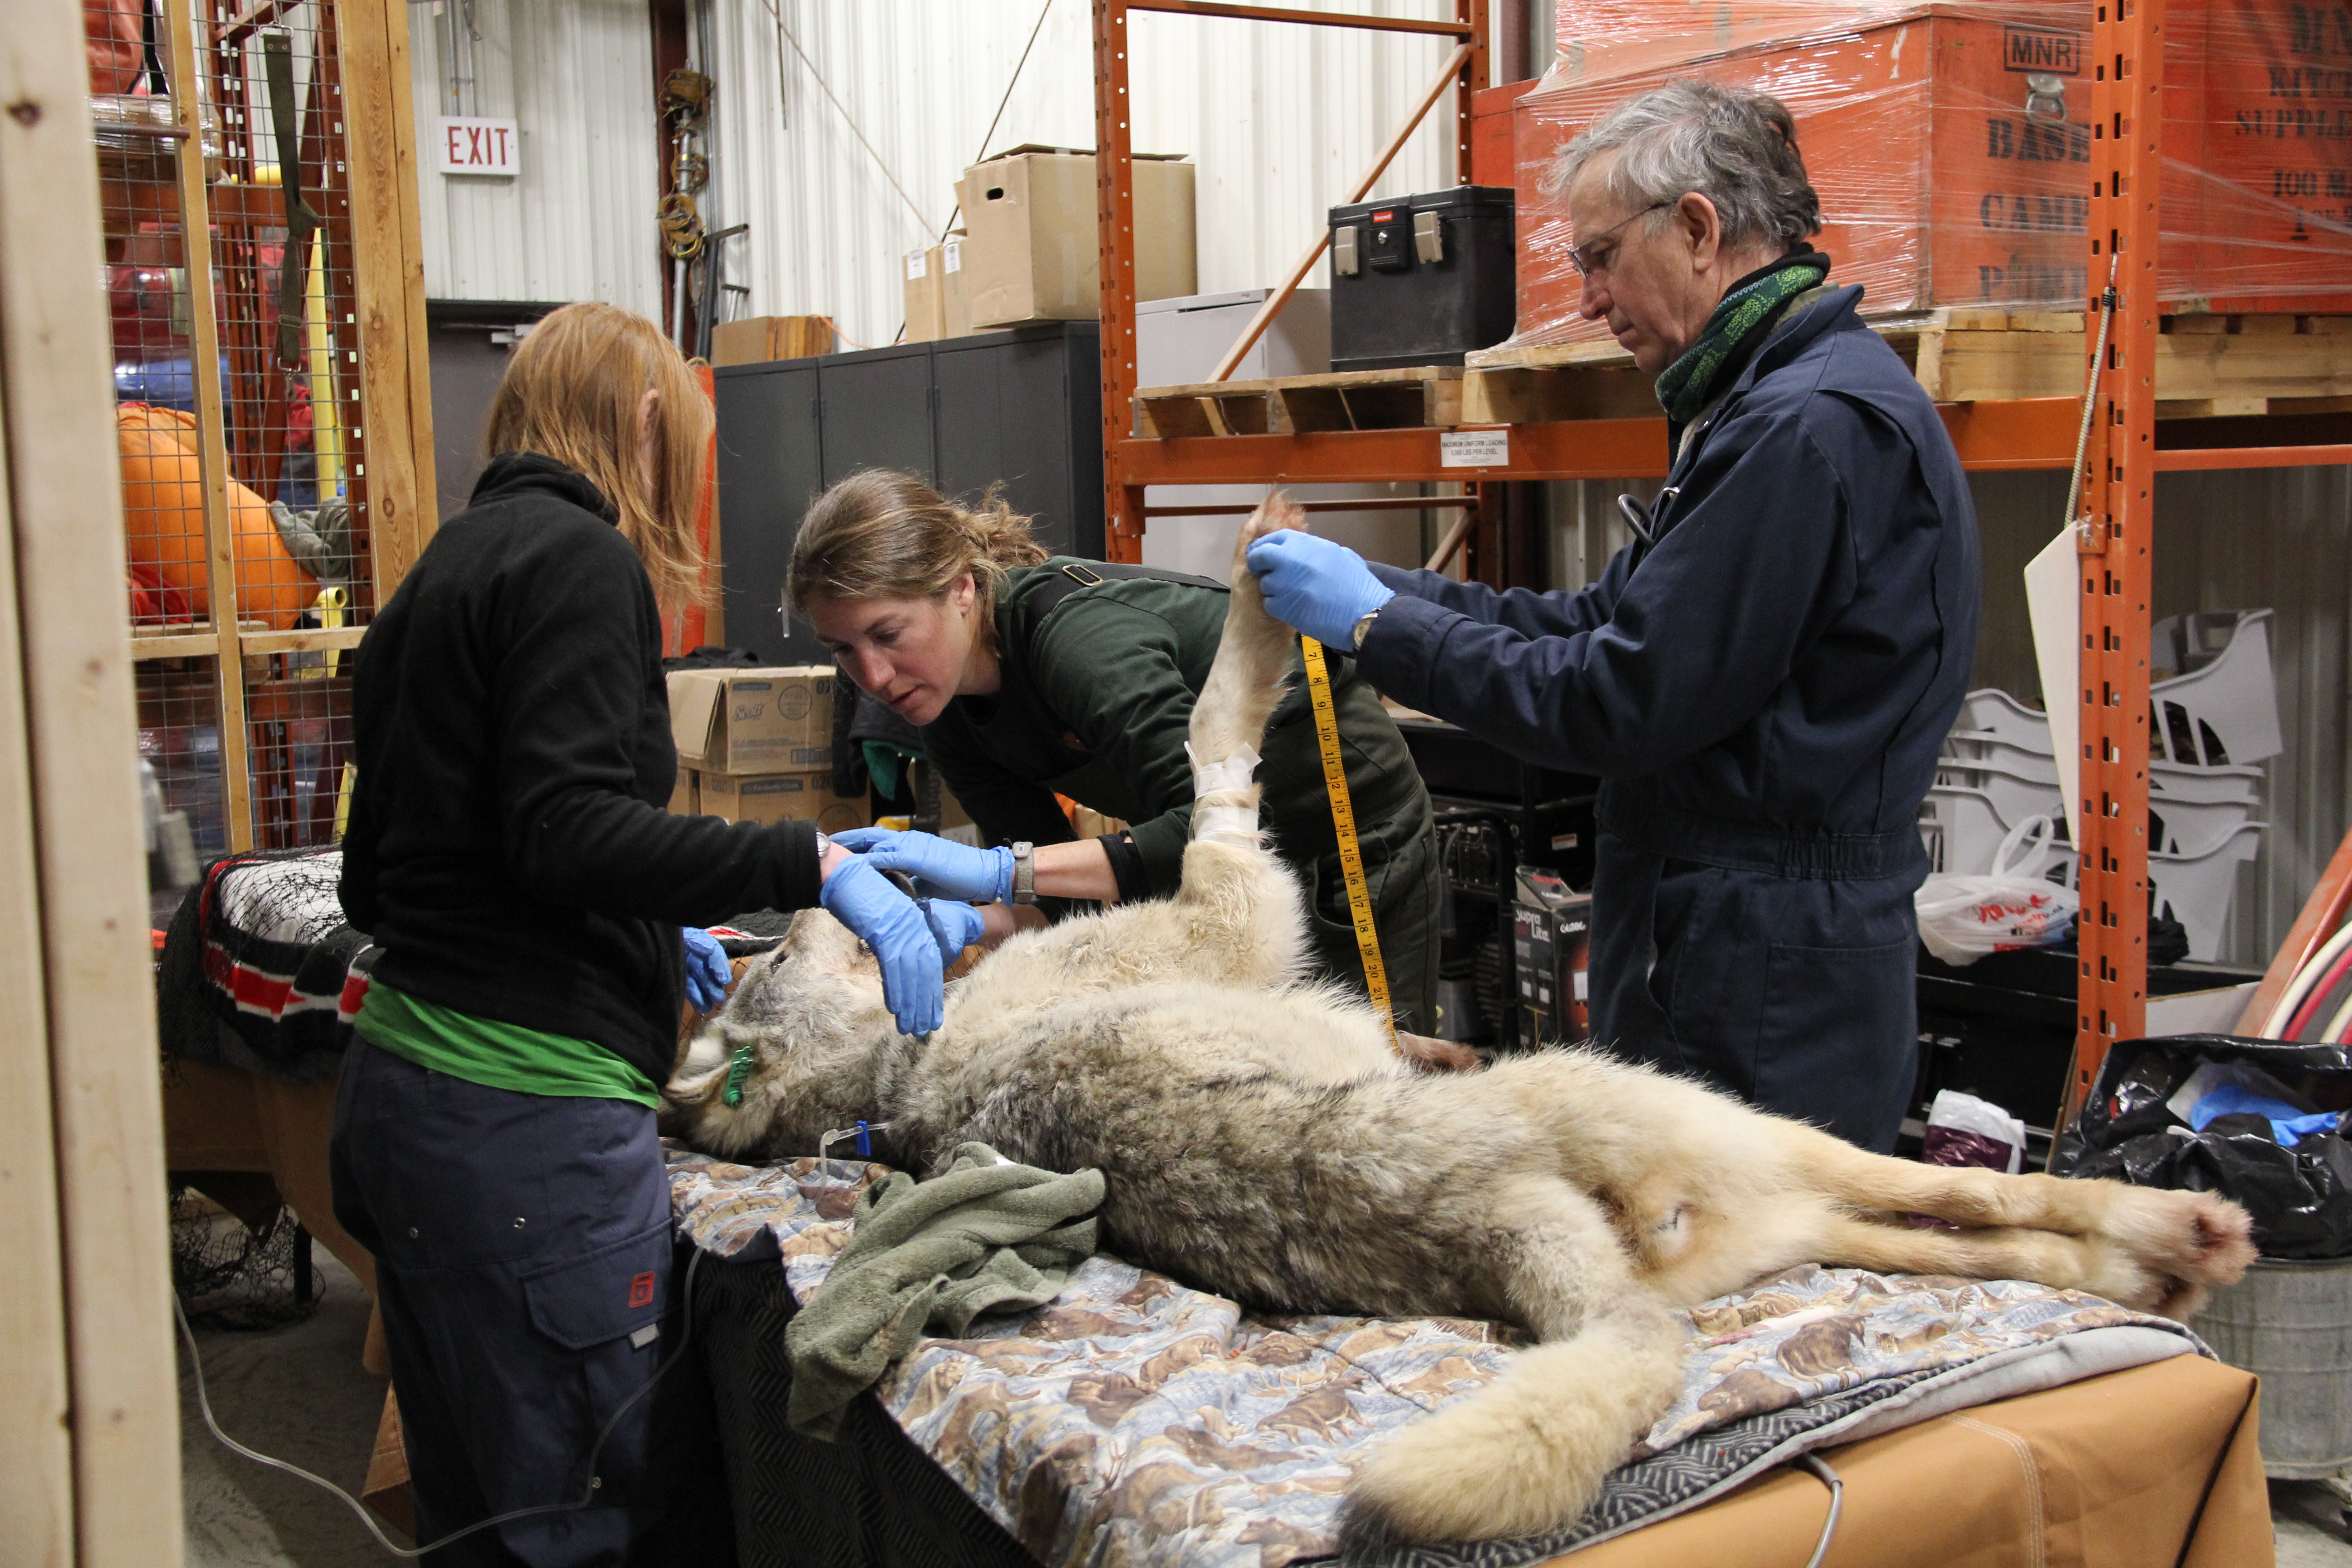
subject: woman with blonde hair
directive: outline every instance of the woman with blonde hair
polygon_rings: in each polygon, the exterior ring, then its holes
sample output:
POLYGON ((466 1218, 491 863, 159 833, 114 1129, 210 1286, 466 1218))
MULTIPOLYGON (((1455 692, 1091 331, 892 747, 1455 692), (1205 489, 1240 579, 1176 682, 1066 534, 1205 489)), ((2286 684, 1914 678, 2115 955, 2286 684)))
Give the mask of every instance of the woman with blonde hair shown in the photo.
POLYGON ((585 302, 553 312, 518 347, 493 402, 484 443, 491 457, 467 510, 444 521, 358 647, 354 681, 356 784, 343 850, 342 906, 379 950, 340 1086, 331 1152, 336 1215, 372 1250, 410 1465, 418 1540, 460 1536, 435 1563, 560 1564, 725 1561, 732 1554, 706 1391, 693 1364, 654 1378, 677 1338, 668 1188, 655 1122, 658 1087, 670 1076, 684 1000, 709 1008, 724 994, 728 964, 704 927, 747 910, 824 905, 875 949, 900 1027, 928 1033, 941 1016, 943 947, 959 952, 980 923, 971 910, 935 902, 931 923, 880 871, 797 821, 764 826, 667 815, 676 766, 662 665, 661 609, 695 593, 702 569, 690 530, 713 416, 686 363, 646 319, 585 302))
MULTIPOLYGON (((1169 895, 1179 885, 1195 790, 1185 743, 1192 711, 1222 635, 1228 590, 1204 578, 1045 555, 1023 519, 992 495, 975 509, 957 504, 907 474, 871 470, 838 482, 810 507, 794 545, 786 594, 854 682, 919 729, 926 753, 989 847, 974 848, 923 834, 851 833, 841 840, 887 868, 913 875, 918 891, 994 905, 982 911, 991 939, 1046 920, 1059 900, 1110 901, 1169 895), (1059 793, 1131 826, 1079 841, 1054 797, 1059 793)), ((1430 802, 1400 732, 1348 659, 1332 658, 1333 697, 1391 1004, 1400 1030, 1434 1034, 1439 888, 1430 802)), ((1364 982, 1307 695, 1300 679, 1271 719, 1257 771, 1272 847, 1305 883, 1318 967, 1360 994, 1364 982)))

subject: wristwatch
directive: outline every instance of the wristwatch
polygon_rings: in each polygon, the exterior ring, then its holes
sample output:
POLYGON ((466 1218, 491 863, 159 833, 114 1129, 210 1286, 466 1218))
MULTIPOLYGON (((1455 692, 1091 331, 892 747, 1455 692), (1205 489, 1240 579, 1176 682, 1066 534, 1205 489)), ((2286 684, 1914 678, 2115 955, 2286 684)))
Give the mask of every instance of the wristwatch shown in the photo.
POLYGON ((1360 649, 1380 612, 1376 609, 1367 613, 1355 622, 1352 630, 1352 643, 1354 648, 1360 649))
POLYGON ((1034 880, 1034 844, 1029 841, 1015 841, 1011 847, 1013 861, 1012 890, 1012 902, 1015 905, 1035 905, 1036 900, 1034 880))

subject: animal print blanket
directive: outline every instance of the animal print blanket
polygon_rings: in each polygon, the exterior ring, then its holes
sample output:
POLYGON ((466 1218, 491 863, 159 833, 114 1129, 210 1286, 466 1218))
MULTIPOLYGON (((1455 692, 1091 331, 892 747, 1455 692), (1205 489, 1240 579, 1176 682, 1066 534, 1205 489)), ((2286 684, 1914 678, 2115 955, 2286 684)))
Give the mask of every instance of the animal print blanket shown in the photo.
MULTIPOLYGON (((923 1340, 876 1385, 879 1401, 913 1441, 1034 1555, 1054 1568, 1156 1568, 1181 1563, 1273 1568, 1336 1555, 1339 1510, 1353 1461, 1392 1429, 1500 1374, 1514 1340, 1501 1325, 1469 1321, 1265 1316, 1100 1254, 1080 1266, 1056 1300, 1024 1316, 989 1321, 965 1341, 923 1340)), ((1580 1521, 1547 1536, 1408 1552, 1388 1561, 1401 1568, 1511 1568, 1590 1544, 1698 1505, 1812 1447, 1856 1439, 1966 1406, 2204 1348, 2182 1326, 2076 1292, 2019 1282, 1877 1275, 1803 1266, 1689 1310, 1684 1391, 1580 1521)), ((850 1160, 740 1165, 673 1148, 669 1166, 679 1231, 703 1250, 726 1258, 778 1257, 796 1300, 814 1296, 848 1237, 856 1194, 885 1168, 850 1160)))

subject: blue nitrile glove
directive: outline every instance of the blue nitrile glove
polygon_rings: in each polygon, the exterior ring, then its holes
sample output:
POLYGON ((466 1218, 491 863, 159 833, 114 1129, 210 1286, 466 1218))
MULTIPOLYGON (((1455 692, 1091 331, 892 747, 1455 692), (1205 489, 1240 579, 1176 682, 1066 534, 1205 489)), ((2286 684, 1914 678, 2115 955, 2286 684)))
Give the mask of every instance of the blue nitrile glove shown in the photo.
POLYGON ((984 927, 982 916, 968 904, 946 899, 924 899, 919 905, 940 946, 943 963, 950 968, 959 960, 966 948, 980 940, 984 927))
POLYGON ((918 1037, 937 1031, 943 1017, 943 971, 939 943, 919 907, 865 858, 841 861, 820 888, 820 905, 866 942, 879 962, 887 1002, 902 1034, 918 1037))
POLYGON ((720 942, 706 930, 688 926, 682 930, 686 956, 686 984, 688 1002, 700 1013, 715 1013, 724 1002, 732 979, 731 966, 720 942))
POLYGON ((1295 529, 1283 529, 1261 537, 1247 546, 1246 564, 1258 576, 1266 608, 1274 617, 1332 648, 1349 653, 1356 649, 1356 623, 1394 597, 1394 591, 1377 580, 1358 553, 1346 547, 1295 529))
POLYGON ((900 871, 913 879, 918 896, 971 902, 1010 901, 1014 861, 1009 848, 975 848, 926 833, 861 827, 828 836, 832 842, 859 855, 878 869, 900 871))

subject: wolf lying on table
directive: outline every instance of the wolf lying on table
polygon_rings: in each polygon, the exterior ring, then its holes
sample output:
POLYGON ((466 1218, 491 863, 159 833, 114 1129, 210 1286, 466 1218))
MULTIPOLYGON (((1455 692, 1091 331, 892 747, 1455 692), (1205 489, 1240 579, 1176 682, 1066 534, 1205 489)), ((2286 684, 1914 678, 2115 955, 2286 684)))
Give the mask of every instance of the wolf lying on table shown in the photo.
MULTIPOLYGON (((1680 1388, 1681 1341, 1674 1311, 1798 1262, 2045 1282, 2179 1317, 2253 1258, 2244 1211, 2207 1194, 1926 1166, 1868 1153, 1808 1126, 1747 1109, 1721 1093, 1580 1048, 1538 1051, 1472 1074, 1417 1074, 1398 1059, 1367 1004, 1300 978, 1307 952, 1300 889, 1251 832, 1259 791, 1251 784, 1202 795, 1179 893, 1012 938, 950 992, 943 1028, 920 1041, 895 1031, 872 960, 830 916, 807 910, 697 1038, 667 1094, 687 1140, 722 1156, 814 1153, 824 1131, 859 1121, 887 1124, 878 1158, 920 1172, 972 1140, 1043 1168, 1103 1171, 1105 1249, 1272 1311, 1508 1319, 1539 1337, 1501 1381, 1407 1427, 1360 1470, 1349 1491, 1349 1531, 1407 1541, 1529 1534, 1576 1518, 1680 1388), (724 1103, 730 1054, 750 1047, 738 1106, 724 1103), (1906 1211, 1968 1226, 1957 1234, 1906 1226, 1906 1211)), ((1254 746, 1279 697, 1291 636, 1266 615, 1240 549, 1297 514, 1277 497, 1241 531, 1224 636, 1190 726, 1195 763, 1211 764, 1254 746)))

